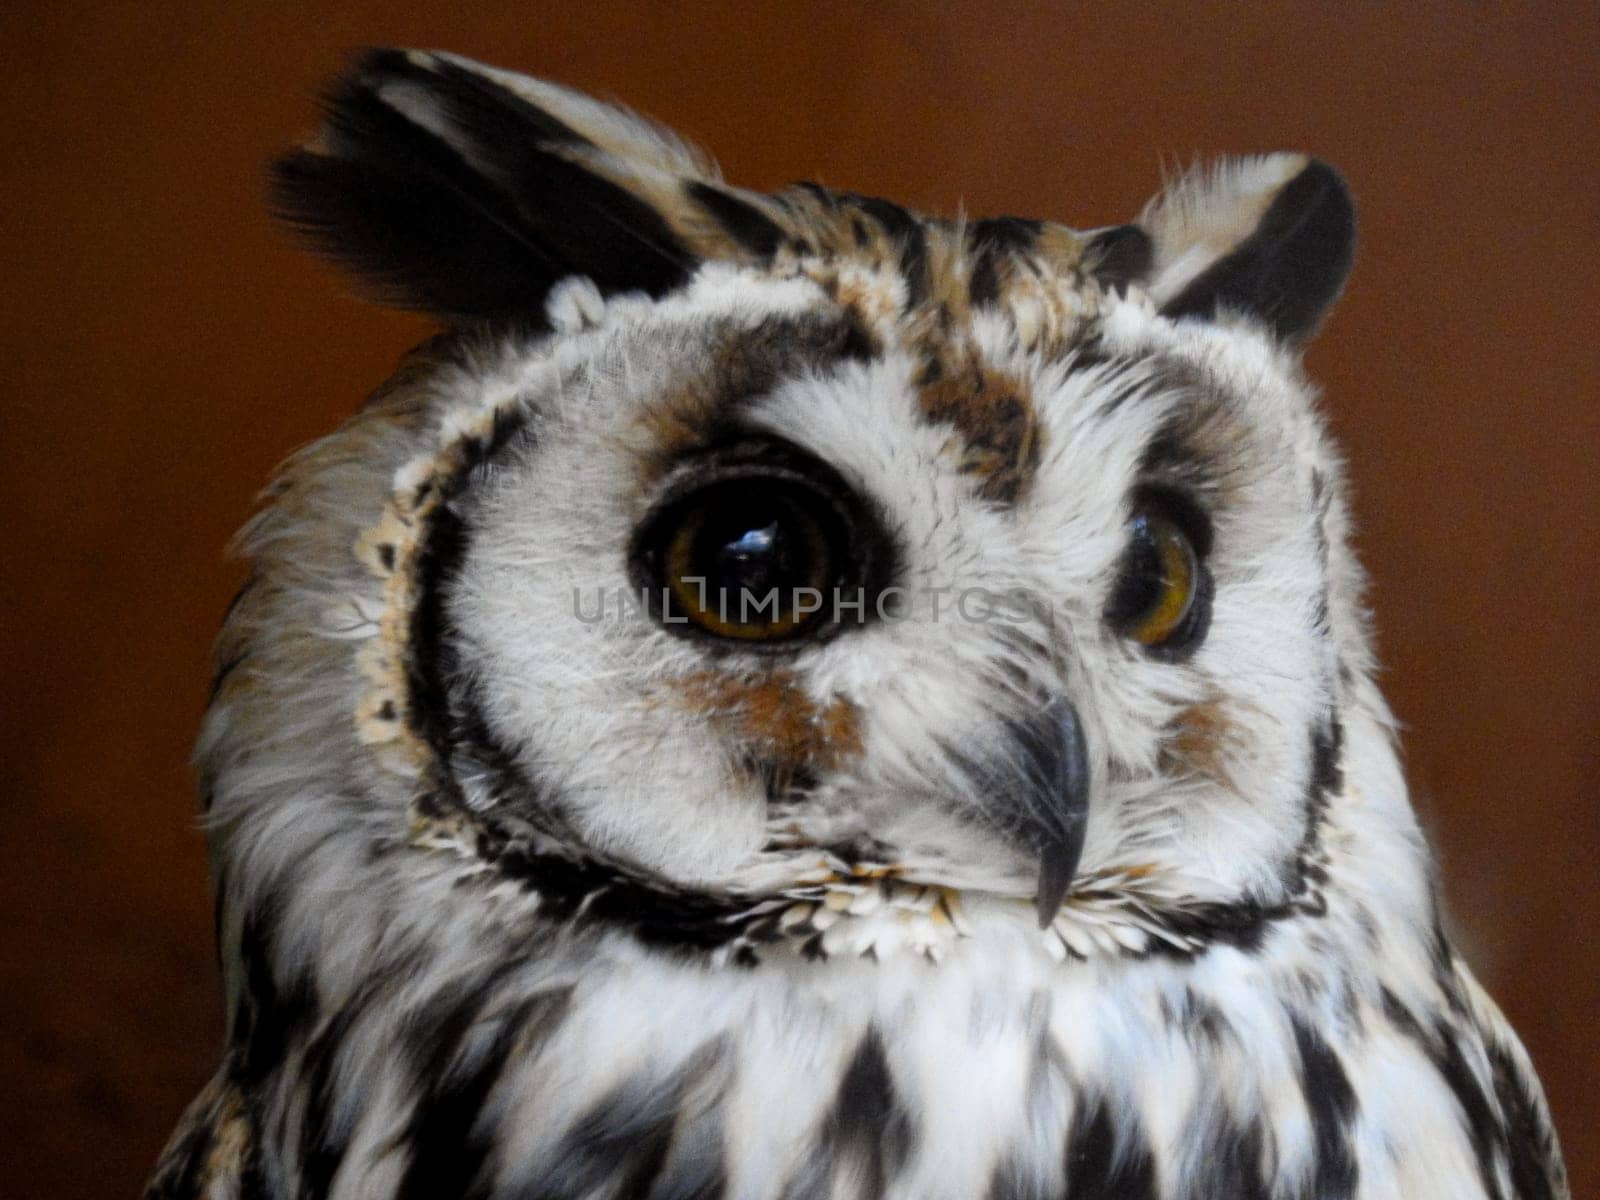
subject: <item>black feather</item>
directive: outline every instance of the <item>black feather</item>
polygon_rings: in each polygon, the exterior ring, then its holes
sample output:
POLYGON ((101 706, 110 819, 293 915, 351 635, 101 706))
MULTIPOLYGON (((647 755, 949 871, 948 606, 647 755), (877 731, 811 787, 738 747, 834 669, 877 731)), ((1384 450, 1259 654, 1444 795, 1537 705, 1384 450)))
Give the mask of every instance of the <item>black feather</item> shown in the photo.
POLYGON ((1355 238, 1355 215, 1350 193, 1338 171, 1314 159, 1279 191, 1253 232, 1230 253, 1205 270, 1163 307, 1165 315, 1212 317, 1220 307, 1253 313, 1282 338, 1295 341, 1308 336, 1342 289, 1352 263, 1355 238))
POLYGON ((444 60, 382 50, 366 54, 328 96, 321 144, 284 155, 272 166, 271 207, 318 251, 348 270, 381 302, 461 319, 538 315, 551 284, 569 275, 588 275, 604 293, 637 289, 657 296, 680 284, 696 262, 650 203, 577 161, 600 152, 561 120, 482 75, 444 60))

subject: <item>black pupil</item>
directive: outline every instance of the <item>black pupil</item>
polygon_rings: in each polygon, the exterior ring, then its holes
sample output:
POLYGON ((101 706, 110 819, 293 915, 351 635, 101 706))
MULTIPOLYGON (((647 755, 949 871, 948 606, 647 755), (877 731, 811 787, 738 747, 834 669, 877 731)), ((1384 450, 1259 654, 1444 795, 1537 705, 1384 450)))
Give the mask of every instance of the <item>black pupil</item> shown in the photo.
POLYGON ((705 577, 708 607, 726 613, 729 620, 757 623, 790 613, 795 607, 797 589, 817 586, 813 541, 808 535, 813 522, 796 503, 784 497, 747 488, 737 488, 718 498, 696 540, 692 557, 696 570, 705 577), (764 606, 758 614, 753 606, 760 601, 764 606), (747 597, 743 612, 740 600, 747 597), (776 592, 775 608, 770 598, 776 592))
POLYGON ((1167 585, 1166 573, 1157 538, 1146 515, 1140 514, 1134 518, 1130 531, 1130 541, 1123 564, 1122 573, 1111 602, 1109 616, 1115 624, 1133 624, 1154 610, 1161 601, 1167 585))

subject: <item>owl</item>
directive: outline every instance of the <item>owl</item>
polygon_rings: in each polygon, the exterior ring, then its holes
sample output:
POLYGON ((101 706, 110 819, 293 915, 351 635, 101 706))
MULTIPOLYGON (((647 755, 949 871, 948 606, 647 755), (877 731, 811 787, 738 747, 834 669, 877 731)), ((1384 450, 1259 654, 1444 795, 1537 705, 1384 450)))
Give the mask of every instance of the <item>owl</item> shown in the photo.
POLYGON ((1298 354, 1347 278, 1355 226, 1348 188, 1330 166, 1296 153, 1224 161, 1177 178, 1129 224, 1083 232, 1039 219, 930 219, 882 199, 802 183, 768 195, 738 188, 671 132, 571 90, 441 53, 374 50, 329 90, 322 132, 273 167, 275 207, 378 300, 436 315, 442 326, 344 427, 291 457, 240 538, 253 569, 222 627, 212 701, 197 745, 228 1011, 224 1057, 158 1165, 149 1197, 843 1200, 1552 1199, 1569 1193, 1541 1088, 1515 1035, 1448 942, 1374 668, 1341 471, 1298 354))

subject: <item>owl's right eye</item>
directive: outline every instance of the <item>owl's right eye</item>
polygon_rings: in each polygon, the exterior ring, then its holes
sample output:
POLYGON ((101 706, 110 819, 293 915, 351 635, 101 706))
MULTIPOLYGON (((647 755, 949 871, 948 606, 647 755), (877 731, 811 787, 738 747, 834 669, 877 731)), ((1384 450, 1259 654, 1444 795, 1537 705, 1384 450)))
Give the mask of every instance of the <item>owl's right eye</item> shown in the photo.
POLYGON ((838 589, 852 589, 862 582, 859 546, 850 506, 835 481, 789 459, 776 463, 759 458, 715 463, 707 481, 673 497, 646 522, 635 541, 635 575, 663 623, 745 643, 782 643, 814 633, 832 620, 838 589))

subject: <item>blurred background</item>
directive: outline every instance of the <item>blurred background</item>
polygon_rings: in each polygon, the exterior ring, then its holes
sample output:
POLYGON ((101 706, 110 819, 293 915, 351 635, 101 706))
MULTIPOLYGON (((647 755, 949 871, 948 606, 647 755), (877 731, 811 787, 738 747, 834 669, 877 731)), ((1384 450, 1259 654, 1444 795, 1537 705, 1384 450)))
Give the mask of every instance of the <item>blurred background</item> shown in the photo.
POLYGON ((1438 847, 1462 944, 1523 1035, 1546 1080, 1580 1197, 1600 1192, 1600 887, 1600 629, 1595 602, 1600 546, 1600 370, 1593 327, 1600 307, 1600 23, 1594 3, 1346 5, 475 5, 469 13, 412 1, 216 5, 10 2, 0 8, 0 306, 0 444, 3 448, 4 820, 0 822, 0 1175, 14 1197, 134 1194, 183 1106, 212 1070, 222 1033, 206 874, 187 753, 207 689, 209 640, 243 571, 222 552, 274 463, 348 414, 427 325, 362 305, 268 224, 261 201, 263 159, 312 127, 315 91, 354 47, 381 42, 448 48, 622 99, 706 144, 737 183, 769 188, 800 177, 895 198, 927 211, 1052 216, 1086 228, 1130 219, 1168 168, 1203 153, 1306 148, 1343 167, 1361 206, 1361 247, 1350 291, 1308 356, 1350 460, 1390 699, 1406 725, 1407 768, 1438 847))

